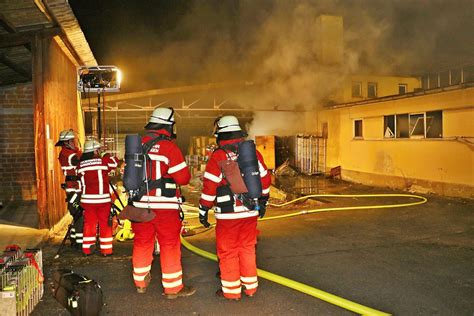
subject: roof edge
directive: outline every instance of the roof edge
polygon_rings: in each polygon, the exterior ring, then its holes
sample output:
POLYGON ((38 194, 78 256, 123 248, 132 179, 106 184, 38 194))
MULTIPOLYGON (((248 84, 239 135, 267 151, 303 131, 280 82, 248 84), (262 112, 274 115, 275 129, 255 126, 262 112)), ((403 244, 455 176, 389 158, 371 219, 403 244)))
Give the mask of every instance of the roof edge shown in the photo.
POLYGON ((94 56, 76 17, 75 16, 67 0, 42 0, 49 13, 57 23, 62 30, 70 45, 80 59, 79 64, 87 66, 96 66, 97 62, 94 56))

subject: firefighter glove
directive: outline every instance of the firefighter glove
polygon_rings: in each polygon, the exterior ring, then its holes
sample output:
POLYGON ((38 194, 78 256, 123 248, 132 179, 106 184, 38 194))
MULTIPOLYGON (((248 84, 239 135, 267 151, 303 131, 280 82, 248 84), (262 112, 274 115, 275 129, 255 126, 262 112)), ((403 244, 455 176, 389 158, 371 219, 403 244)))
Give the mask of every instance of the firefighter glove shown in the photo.
POLYGON ((259 217, 262 218, 264 217, 266 211, 266 207, 268 202, 269 196, 262 196, 258 199, 259 209, 259 217))
POLYGON ((211 226, 211 225, 208 221, 208 214, 209 208, 201 205, 199 207, 199 220, 202 225, 207 228, 211 226))

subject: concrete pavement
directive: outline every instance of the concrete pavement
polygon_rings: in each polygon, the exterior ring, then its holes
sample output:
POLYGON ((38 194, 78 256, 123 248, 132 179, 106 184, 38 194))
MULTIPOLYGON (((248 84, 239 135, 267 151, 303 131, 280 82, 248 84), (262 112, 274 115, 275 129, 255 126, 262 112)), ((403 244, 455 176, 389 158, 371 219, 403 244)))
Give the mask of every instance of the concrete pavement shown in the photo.
MULTIPOLYGON (((397 315, 471 315, 474 311, 474 269, 473 265, 474 201, 428 196, 428 203, 407 208, 329 212, 259 223, 260 234, 257 250, 257 261, 259 268, 284 276, 367 306, 397 315)), ((155 257, 152 271, 153 279, 146 295, 136 294, 131 275, 132 242, 114 243, 114 256, 107 258, 95 255, 85 258, 68 247, 59 259, 53 260, 60 238, 43 245, 46 278, 57 268, 69 268, 93 278, 102 285, 106 304, 102 314, 121 315, 155 315, 159 314, 182 315, 234 315, 253 314, 276 315, 348 315, 352 313, 317 299, 263 279, 259 280, 259 291, 253 299, 244 298, 239 302, 229 302, 216 298, 214 294, 220 285, 216 278, 217 264, 183 249, 184 282, 197 287, 197 293, 189 298, 168 301, 161 296, 159 257, 155 257)), ((356 198, 348 200, 326 199, 322 202, 308 201, 282 210, 268 209, 267 216, 282 214, 299 209, 331 206, 366 205, 367 201, 356 198)), ((36 308, 32 315, 68 315, 46 290, 43 301, 36 308)), ((189 242, 208 251, 215 252, 214 230, 203 232, 198 228, 198 234, 187 238, 189 242)), ((340 193, 396 193, 391 191, 340 182, 340 193)), ((389 200, 381 199, 369 202, 379 204, 407 201, 401 198, 389 200)), ((197 200, 197 193, 187 193, 188 201, 197 200)), ((329 188, 338 187, 337 182, 329 188)))

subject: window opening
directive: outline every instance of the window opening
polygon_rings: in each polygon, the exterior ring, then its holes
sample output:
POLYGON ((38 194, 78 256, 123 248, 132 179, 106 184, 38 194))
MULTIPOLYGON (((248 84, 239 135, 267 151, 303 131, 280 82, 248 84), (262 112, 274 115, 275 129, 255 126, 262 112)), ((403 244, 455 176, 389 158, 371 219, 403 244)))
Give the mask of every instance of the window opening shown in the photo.
POLYGON ((384 138, 395 138, 396 129, 395 128, 395 115, 391 115, 389 116, 384 116, 384 138))
POLYGON ((407 93, 407 84, 399 84, 398 86, 399 90, 399 94, 402 95, 407 93))
POLYGON ((396 138, 408 138, 409 136, 408 114, 398 114, 400 115, 396 115, 396 138))
POLYGON ((364 121, 360 120, 354 120, 354 138, 361 138, 363 137, 363 133, 362 129, 363 127, 362 122, 364 121))
POLYGON ((414 114, 410 114, 409 117, 410 137, 416 138, 425 137, 425 120, 424 113, 418 113, 414 114))
POLYGON ((355 97, 361 97, 362 95, 362 86, 361 82, 352 82, 352 96, 355 97))
POLYGON ((377 96, 377 83, 368 83, 367 89, 368 94, 368 98, 376 98, 377 96))
POLYGON ((431 112, 426 112, 426 137, 429 138, 442 138, 443 133, 442 126, 442 111, 429 111, 431 112))

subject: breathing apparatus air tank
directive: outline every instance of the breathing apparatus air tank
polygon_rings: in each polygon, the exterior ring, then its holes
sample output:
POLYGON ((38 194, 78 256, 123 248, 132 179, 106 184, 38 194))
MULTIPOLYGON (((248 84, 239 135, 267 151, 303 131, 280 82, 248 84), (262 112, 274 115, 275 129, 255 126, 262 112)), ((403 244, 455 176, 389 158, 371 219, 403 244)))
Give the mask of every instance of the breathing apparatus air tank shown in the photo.
POLYGON ((138 135, 127 135, 125 139, 125 164, 123 180, 124 187, 129 191, 134 191, 139 189, 143 183, 144 179, 144 158, 142 145, 141 141, 141 137, 138 135))
POLYGON ((259 165, 256 153, 256 146, 254 142, 250 140, 242 141, 238 146, 238 156, 237 160, 243 179, 248 191, 246 194, 247 198, 249 198, 255 201, 257 199, 261 197, 262 193, 262 189, 261 178, 259 169, 259 165))

